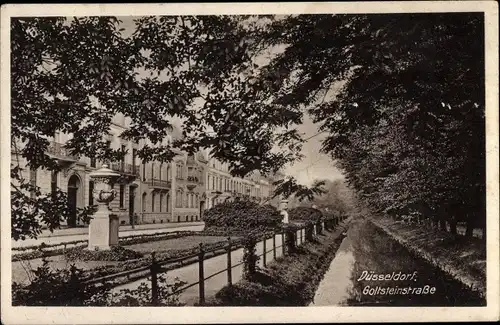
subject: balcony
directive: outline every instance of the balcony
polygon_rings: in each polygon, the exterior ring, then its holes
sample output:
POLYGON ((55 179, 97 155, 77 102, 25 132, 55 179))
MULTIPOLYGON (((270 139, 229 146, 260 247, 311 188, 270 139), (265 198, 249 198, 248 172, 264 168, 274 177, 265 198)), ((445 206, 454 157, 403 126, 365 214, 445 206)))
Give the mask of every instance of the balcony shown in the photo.
POLYGON ((65 148, 63 144, 54 141, 50 141, 48 146, 47 149, 47 153, 61 161, 70 162, 75 162, 79 160, 79 157, 71 154, 67 148, 65 148))
POLYGON ((140 174, 140 168, 139 166, 121 162, 113 162, 109 165, 111 169, 122 174, 134 176, 138 177, 140 174))
POLYGON ((171 181, 156 179, 148 179, 146 182, 149 186, 155 188, 155 189, 159 189, 170 190, 171 188, 171 181))

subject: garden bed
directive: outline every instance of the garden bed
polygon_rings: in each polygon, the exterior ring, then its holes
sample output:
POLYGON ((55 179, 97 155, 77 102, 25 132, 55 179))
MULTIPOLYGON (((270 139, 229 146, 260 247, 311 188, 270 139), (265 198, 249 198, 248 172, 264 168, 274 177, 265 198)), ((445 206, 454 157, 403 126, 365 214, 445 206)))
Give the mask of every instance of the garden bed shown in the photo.
MULTIPOLYGON (((199 244, 203 243, 206 251, 225 248, 228 240, 224 237, 192 235, 182 237, 172 238, 167 240, 150 242, 126 246, 127 250, 135 251, 143 256, 142 257, 120 261, 116 259, 108 261, 93 261, 86 258, 75 258, 69 259, 63 255, 53 256, 46 258, 50 262, 49 266, 53 269, 66 269, 73 263, 79 268, 83 270, 82 279, 87 280, 133 269, 147 266, 151 264, 151 253, 155 252, 157 261, 165 263, 171 260, 194 255, 199 251, 199 244)), ((43 264, 42 258, 38 258, 27 261, 12 262, 13 278, 14 282, 26 283, 30 279, 29 269, 35 269, 43 264)), ((234 238, 233 244, 235 248, 238 243, 238 238, 234 238)), ((84 248, 78 247, 71 249, 77 252, 84 248)))
POLYGON ((334 257, 339 246, 344 237, 342 233, 347 229, 348 222, 340 225, 332 232, 325 231, 323 235, 315 237, 314 242, 309 242, 298 248, 296 252, 283 258, 279 258, 274 262, 270 263, 268 268, 259 271, 252 281, 243 280, 231 286, 226 286, 217 293, 215 297, 208 299, 206 305, 211 306, 306 306, 313 298, 316 289, 334 257))
MULTIPOLYGON (((12 251, 19 251, 22 253, 12 254, 12 262, 53 256, 65 254, 69 250, 77 248, 85 248, 88 244, 88 240, 79 240, 68 242, 48 245, 44 243, 37 245, 16 248, 12 251)), ((202 233, 194 231, 176 231, 174 232, 162 232, 150 234, 131 235, 126 237, 120 238, 120 245, 124 246, 155 241, 159 241, 183 237, 193 235, 198 235, 202 233)), ((210 236, 213 234, 207 233, 202 234, 206 236, 210 236)))

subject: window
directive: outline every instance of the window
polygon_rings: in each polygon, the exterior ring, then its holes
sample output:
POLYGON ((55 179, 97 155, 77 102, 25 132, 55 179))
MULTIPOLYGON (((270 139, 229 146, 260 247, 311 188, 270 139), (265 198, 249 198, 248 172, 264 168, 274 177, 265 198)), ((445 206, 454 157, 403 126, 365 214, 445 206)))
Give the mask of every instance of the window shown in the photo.
POLYGON ((89 206, 92 206, 93 204, 93 198, 94 200, 93 195, 94 185, 94 181, 90 181, 89 184, 89 206))
MULTIPOLYGON (((36 187, 37 183, 37 170, 34 168, 30 167, 30 185, 33 185, 31 186, 36 187)), ((36 194, 34 189, 30 191, 30 195, 32 199, 36 197, 35 196, 36 194)))
POLYGON ((124 194, 125 188, 126 187, 122 184, 120 184, 119 191, 119 207, 122 208, 124 207, 124 200, 125 192, 124 194))
POLYGON ((170 210, 170 194, 167 194, 166 197, 166 212, 169 212, 170 210))
POLYGON ((94 168, 96 167, 96 158, 91 158, 90 162, 90 166, 94 168))
POLYGON ((137 150, 137 149, 134 148, 132 151, 132 164, 135 168, 136 164, 137 150))
POLYGON ((123 157, 121 159, 121 163, 122 167, 123 167, 125 163, 126 153, 125 155, 126 149, 126 145, 121 145, 121 150, 123 154, 123 157))
POLYGON ((159 212, 162 212, 163 200, 164 200, 163 197, 164 199, 164 194, 161 193, 160 196, 159 208, 159 212))
POLYGON ((151 211, 154 212, 155 210, 155 193, 152 193, 151 196, 151 211))
POLYGON ((143 160, 143 181, 147 180, 146 179, 146 164, 143 160))
POLYGON ((159 168, 159 175, 158 179, 161 180, 162 180, 162 174, 163 162, 161 162, 159 168))
POLYGON ((156 164, 152 163, 151 164, 151 179, 154 179, 154 168, 155 166, 154 165, 156 164))
POLYGON ((213 175, 212 180, 212 189, 215 190, 215 178, 213 175))
POLYGON ((183 195, 182 191, 178 190, 176 194, 176 207, 181 208, 182 206, 182 195, 183 195))
POLYGON ((58 172, 54 171, 53 171, 51 175, 51 193, 53 197, 56 195, 57 186, 58 178, 58 172))

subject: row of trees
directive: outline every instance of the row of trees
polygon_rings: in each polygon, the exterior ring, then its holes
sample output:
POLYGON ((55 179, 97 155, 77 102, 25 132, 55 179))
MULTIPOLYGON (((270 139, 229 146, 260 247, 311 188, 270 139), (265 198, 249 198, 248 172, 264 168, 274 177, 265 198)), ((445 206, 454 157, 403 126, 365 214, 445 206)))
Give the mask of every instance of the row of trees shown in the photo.
POLYGON ((323 144, 323 151, 331 155, 345 174, 348 183, 374 211, 397 215, 413 213, 423 217, 432 218, 443 230, 447 221, 455 234, 457 221, 467 222, 467 235, 471 237, 473 228, 485 226, 485 144, 484 101, 484 34, 483 17, 479 14, 401 14, 397 15, 300 15, 273 22, 264 34, 270 44, 287 43, 285 51, 276 56, 265 69, 272 71, 281 71, 279 92, 271 88, 264 96, 272 98, 277 103, 300 110, 305 106, 327 136, 323 144), (333 96, 329 96, 333 86, 343 80, 343 87, 333 96))
MULTIPOLYGON (((102 136, 117 112, 132 118, 132 125, 121 137, 135 141, 148 138, 153 144, 138 151, 139 159, 169 161, 174 155, 174 148, 191 152, 208 147, 215 157, 229 164, 233 175, 244 175, 254 170, 273 172, 300 158, 304 140, 298 129, 305 114, 310 114, 327 136, 322 149, 338 162, 350 186, 377 211, 400 214, 411 210, 441 222, 467 221, 469 236, 473 227, 485 227, 484 46, 483 18, 479 13, 425 14, 252 16, 190 16, 144 17, 137 19, 132 36, 122 36, 121 22, 112 17, 13 19, 11 25, 12 47, 12 136, 25 144, 22 153, 31 166, 55 170, 59 167, 45 154, 48 137, 59 131, 73 134, 73 139, 67 144, 71 153, 102 159, 119 159, 124 152, 108 149, 102 136), (165 147, 158 143, 169 131, 171 115, 182 119, 183 138, 165 147), (275 50, 268 61, 260 59, 271 50, 275 50), (343 85, 340 91, 334 92, 340 81, 343 85)), ((36 236, 38 228, 30 222, 35 219, 27 205, 35 205, 44 222, 56 227, 60 216, 48 207, 50 202, 39 202, 12 188, 18 209, 13 209, 13 224, 23 225, 16 232, 36 236)), ((308 189, 291 178, 279 184, 277 194, 297 194, 305 199, 323 193, 321 182, 308 189)), ((12 178, 21 178, 14 165, 12 178)))

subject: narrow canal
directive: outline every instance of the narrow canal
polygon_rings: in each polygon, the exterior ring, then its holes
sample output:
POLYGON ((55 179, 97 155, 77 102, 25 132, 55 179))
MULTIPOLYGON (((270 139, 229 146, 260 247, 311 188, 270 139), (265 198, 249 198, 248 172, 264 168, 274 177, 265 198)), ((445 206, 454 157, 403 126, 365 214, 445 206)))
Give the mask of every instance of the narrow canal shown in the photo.
POLYGON ((414 257, 407 250, 392 239, 384 232, 366 220, 358 220, 353 223, 349 230, 328 270, 318 288, 313 301, 309 306, 484 306, 486 301, 447 274, 423 260, 414 257))

